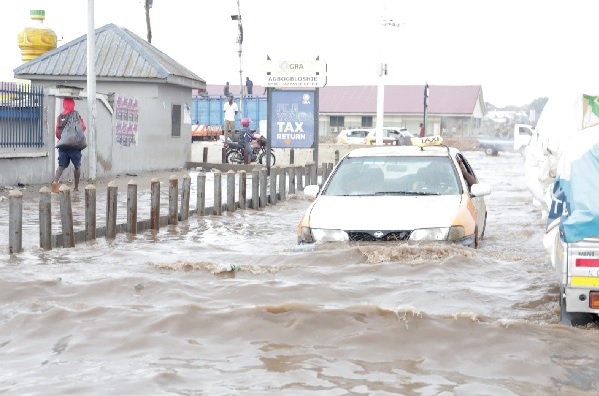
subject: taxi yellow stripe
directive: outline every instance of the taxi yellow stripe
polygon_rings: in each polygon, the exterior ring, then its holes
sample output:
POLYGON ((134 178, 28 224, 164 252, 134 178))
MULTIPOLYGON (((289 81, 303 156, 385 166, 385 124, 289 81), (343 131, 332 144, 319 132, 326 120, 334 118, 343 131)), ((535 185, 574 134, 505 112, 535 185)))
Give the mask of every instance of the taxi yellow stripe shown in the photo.
POLYGON ((599 287, 599 278, 595 277, 572 277, 571 282, 572 286, 582 286, 595 287, 599 287))

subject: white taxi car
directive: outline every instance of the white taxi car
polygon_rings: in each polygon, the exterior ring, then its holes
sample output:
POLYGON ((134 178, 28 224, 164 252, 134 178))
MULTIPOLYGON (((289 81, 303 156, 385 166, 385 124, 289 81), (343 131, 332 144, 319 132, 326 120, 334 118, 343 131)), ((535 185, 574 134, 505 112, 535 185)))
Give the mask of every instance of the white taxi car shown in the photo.
POLYGON ((340 132, 336 139, 336 143, 341 144, 366 144, 366 138, 371 130, 368 129, 345 129, 340 132))
POLYGON ((487 213, 484 197, 491 192, 489 184, 479 183, 468 161, 458 149, 443 145, 441 137, 412 138, 412 146, 379 146, 356 149, 345 155, 320 189, 317 185, 306 186, 303 193, 315 198, 299 223, 297 232, 298 244, 328 242, 369 241, 377 242, 447 241, 477 248, 485 230, 487 213), (474 184, 469 184, 463 172, 467 172, 474 177, 474 184))

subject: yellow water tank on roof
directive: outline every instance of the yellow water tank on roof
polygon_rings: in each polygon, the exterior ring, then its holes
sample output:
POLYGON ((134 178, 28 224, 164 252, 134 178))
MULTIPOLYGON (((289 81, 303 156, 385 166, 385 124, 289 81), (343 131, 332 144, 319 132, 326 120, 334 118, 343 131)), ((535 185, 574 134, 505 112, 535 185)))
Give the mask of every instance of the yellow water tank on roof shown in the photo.
POLYGON ((29 61, 57 47, 57 37, 54 31, 48 28, 44 27, 43 22, 45 18, 45 10, 30 10, 30 19, 36 22, 33 26, 24 28, 22 32, 18 34, 18 45, 21 50, 21 58, 24 63, 29 61))

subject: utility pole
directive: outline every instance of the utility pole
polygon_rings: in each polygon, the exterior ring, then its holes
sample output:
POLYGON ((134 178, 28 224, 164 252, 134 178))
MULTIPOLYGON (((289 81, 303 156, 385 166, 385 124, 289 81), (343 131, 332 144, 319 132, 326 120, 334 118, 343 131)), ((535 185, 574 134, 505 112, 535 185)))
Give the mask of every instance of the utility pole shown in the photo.
POLYGON ((424 89, 424 118, 423 122, 424 134, 426 137, 426 129, 427 111, 428 104, 429 90, 429 86, 427 82, 424 89))
POLYGON ((240 1, 238 0, 237 1, 238 12, 237 15, 231 15, 231 20, 238 20, 238 27, 239 31, 237 40, 238 46, 239 66, 240 88, 240 112, 242 118, 244 116, 243 101, 243 89, 242 66, 242 51, 243 33, 243 29, 241 20, 240 5, 240 1))

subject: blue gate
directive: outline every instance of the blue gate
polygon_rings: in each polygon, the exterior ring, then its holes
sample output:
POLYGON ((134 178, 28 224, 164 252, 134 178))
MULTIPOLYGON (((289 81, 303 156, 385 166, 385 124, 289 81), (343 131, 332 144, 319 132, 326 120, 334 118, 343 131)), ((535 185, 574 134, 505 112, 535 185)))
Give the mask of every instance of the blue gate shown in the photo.
POLYGON ((27 84, 19 84, 12 82, 0 82, 0 148, 43 147, 43 88, 34 86, 27 84))

